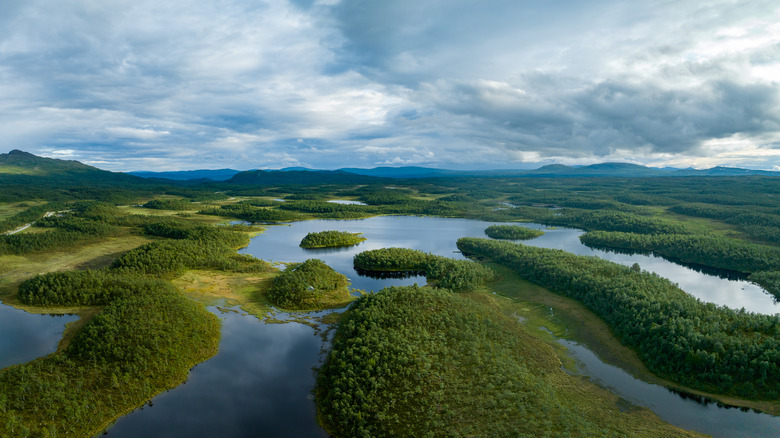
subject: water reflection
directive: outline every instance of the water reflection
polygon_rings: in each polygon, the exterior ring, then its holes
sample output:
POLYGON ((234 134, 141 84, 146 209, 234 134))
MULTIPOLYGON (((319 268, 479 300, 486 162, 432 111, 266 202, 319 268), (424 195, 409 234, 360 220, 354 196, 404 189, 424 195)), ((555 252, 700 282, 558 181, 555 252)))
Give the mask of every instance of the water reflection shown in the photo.
MULTIPOLYGON (((315 220, 283 225, 272 226, 264 233, 254 238, 248 247, 240 251, 266 260, 286 262, 300 262, 313 257, 322 259, 336 270, 346 275, 353 281, 353 287, 366 290, 379 290, 387 285, 380 281, 359 276, 352 266, 352 257, 362 251, 387 247, 402 247, 416 249, 447 257, 464 258, 457 251, 456 242, 459 237, 486 237, 484 229, 496 223, 465 219, 409 216, 381 216, 366 219, 352 220, 315 220), (354 247, 316 250, 305 250, 297 246, 307 233, 327 230, 361 232, 367 240, 354 247)), ((545 235, 521 243, 540 247, 560 249, 580 255, 596 256, 628 266, 638 263, 643 270, 654 272, 678 284, 681 289, 704 301, 759 313, 771 314, 780 313, 780 303, 760 287, 741 278, 721 278, 703 270, 681 265, 651 254, 629 254, 590 248, 580 242, 579 237, 584 231, 567 228, 550 228, 539 224, 523 223, 527 227, 545 230, 545 235)), ((411 277, 403 285, 425 284, 425 277, 411 277)))
POLYGON ((329 200, 325 202, 343 205, 368 205, 360 201, 350 200, 329 200))
POLYGON ((406 271, 379 271, 367 270, 356 267, 353 267, 358 275, 375 279, 405 279, 413 277, 423 277, 426 273, 423 271, 418 271, 414 270, 406 271))
POLYGON ((62 338, 66 323, 79 319, 77 315, 54 315, 32 314, 0 303, 0 369, 13 365, 28 362, 39 357, 45 356, 56 351, 58 343, 62 338))
MULTIPOLYGON (((219 355, 194 369, 187 384, 157 398, 154 407, 135 412, 117 422, 109 434, 123 436, 328 436, 316 424, 311 391, 315 383, 311 368, 319 364, 323 342, 311 327, 297 323, 279 324, 262 323, 252 317, 229 313, 220 316, 224 321, 219 355)), ((463 258, 454 244, 459 237, 486 237, 483 230, 493 223, 463 219, 398 216, 387 216, 358 220, 319 220, 272 226, 241 251, 272 262, 301 262, 309 258, 319 258, 351 279, 353 287, 368 290, 378 290, 391 285, 425 284, 425 278, 417 275, 405 278, 374 278, 362 275, 353 268, 352 257, 361 251, 389 247, 406 247, 458 259, 463 258), (307 233, 326 230, 361 232, 368 239, 355 247, 328 249, 306 250, 297 246, 307 233)), ((684 428, 698 430, 718 436, 777 436, 780 431, 777 418, 764 414, 721 408, 712 403, 699 403, 671 392, 665 388, 636 380, 623 370, 603 363, 591 352, 578 344, 562 341, 584 365, 589 375, 633 403, 649 407, 665 420, 684 428)), ((767 313, 777 313, 775 303, 758 287, 744 291, 745 282, 733 281, 710 276, 651 255, 630 255, 591 249, 581 244, 578 237, 583 231, 563 228, 551 229, 535 224, 524 225, 545 230, 546 234, 525 244, 562 249, 582 255, 594 255, 626 265, 637 263, 644 269, 672 279, 688 292, 705 300, 750 310, 759 309, 767 313)))
POLYGON ((253 317, 234 312, 222 313, 213 308, 209 308, 223 319, 222 336, 219 354, 193 369, 187 384, 154 399, 154 406, 139 410, 119 420, 109 431, 109 435, 121 437, 154 436, 215 436, 238 437, 274 436, 325 437, 329 436, 317 425, 315 408, 311 392, 314 385, 313 367, 319 364, 322 338, 316 335, 313 328, 299 323, 275 324, 261 322, 253 317))
POLYGON ((521 243, 533 246, 560 249, 580 255, 595 256, 628 266, 638 263, 643 270, 653 272, 674 282, 683 290, 701 300, 736 309, 743 309, 753 312, 772 315, 780 312, 780 304, 769 294, 759 286, 742 279, 724 278, 706 273, 705 270, 696 270, 651 254, 626 253, 586 247, 578 238, 584 231, 564 228, 548 229, 538 224, 522 224, 531 227, 545 230, 545 235, 521 243))
POLYGON ((591 379, 634 404, 649 408, 664 420, 684 429, 696 430, 717 437, 764 437, 780 435, 780 418, 748 409, 729 407, 703 397, 672 390, 662 386, 647 383, 635 378, 620 368, 602 362, 593 352, 574 342, 566 340, 559 340, 580 363, 585 374, 589 375, 591 379))
POLYGON ((587 245, 589 248, 611 253, 627 255, 641 255, 648 256, 652 255, 656 257, 662 258, 672 263, 677 264, 707 275, 729 280, 747 281, 748 275, 739 271, 717 268, 679 260, 658 254, 652 251, 643 251, 604 247, 597 245, 587 245))

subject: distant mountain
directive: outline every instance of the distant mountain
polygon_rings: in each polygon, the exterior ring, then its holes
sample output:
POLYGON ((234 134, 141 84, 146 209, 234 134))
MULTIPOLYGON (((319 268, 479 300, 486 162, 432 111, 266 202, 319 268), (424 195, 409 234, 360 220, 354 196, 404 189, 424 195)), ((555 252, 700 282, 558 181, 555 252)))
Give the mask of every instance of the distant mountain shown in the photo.
POLYGON ((142 183, 149 184, 156 180, 169 183, 179 181, 183 184, 195 185, 217 181, 239 184, 270 185, 281 184, 359 184, 391 179, 469 177, 617 177, 746 176, 751 175, 780 176, 780 172, 724 167, 697 170, 697 169, 656 168, 627 163, 602 163, 586 166, 569 166, 558 164, 546 165, 534 170, 512 169, 482 170, 451 170, 411 166, 403 167, 378 167, 370 169, 346 168, 335 170, 322 170, 293 167, 277 170, 238 171, 231 169, 155 172, 140 171, 125 173, 108 172, 76 161, 41 157, 18 150, 13 150, 6 154, 0 154, 0 182, 10 184, 24 184, 30 181, 49 181, 49 185, 64 182, 71 184, 93 184, 98 182, 106 184, 142 183))
POLYGON ((355 174, 338 170, 334 171, 322 170, 256 170, 252 171, 240 172, 225 182, 230 183, 248 185, 296 185, 319 184, 360 184, 381 181, 382 178, 355 174))
POLYGON ((780 176, 780 172, 772 171, 757 170, 738 168, 717 166, 709 169, 677 169, 671 173, 675 176, 741 176, 752 175, 775 176, 780 176))
POLYGON ((473 171, 460 171, 410 166, 404 167, 378 167, 370 169, 352 168, 343 168, 338 170, 355 174, 368 176, 392 178, 421 178, 434 177, 470 175, 476 173, 473 171))
POLYGON ((179 181, 196 180, 226 181, 242 171, 231 169, 222 169, 214 170, 203 169, 199 170, 179 171, 165 171, 161 172, 143 171, 137 171, 127 172, 128 174, 144 178, 162 179, 166 179, 179 181))
POLYGON ((659 168, 650 167, 629 163, 600 163, 586 166, 568 166, 560 164, 545 165, 537 169, 529 170, 514 170, 510 169, 502 170, 467 171, 426 168, 422 167, 381 167, 370 169, 344 168, 339 170, 347 172, 363 175, 402 179, 407 178, 461 177, 650 177, 673 176, 734 176, 751 175, 780 176, 780 172, 776 172, 736 168, 717 167, 699 170, 695 169, 659 168))
POLYGON ((571 177, 576 176, 599 177, 638 177, 665 176, 669 175, 670 171, 664 169, 648 167, 629 163, 601 163, 592 165, 575 167, 556 164, 544 166, 538 169, 526 172, 527 176, 562 176, 571 177))
POLYGON ((77 161, 48 158, 36 156, 30 153, 18 150, 13 150, 6 154, 0 154, 0 173, 7 174, 37 175, 41 176, 67 173, 100 172, 106 172, 94 167, 83 164, 77 161))
POLYGON ((87 184, 106 183, 110 184, 139 182, 144 180, 134 176, 102 170, 73 160, 64 160, 37 156, 30 153, 18 150, 13 150, 6 154, 0 154, 0 182, 11 184, 24 184, 30 182, 45 182, 49 184, 65 183, 70 184, 87 184))

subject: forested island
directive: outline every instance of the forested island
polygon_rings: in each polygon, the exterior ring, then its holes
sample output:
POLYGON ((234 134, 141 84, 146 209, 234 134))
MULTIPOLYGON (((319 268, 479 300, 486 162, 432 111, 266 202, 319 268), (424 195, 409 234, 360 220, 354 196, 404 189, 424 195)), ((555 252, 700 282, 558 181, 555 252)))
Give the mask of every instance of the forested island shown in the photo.
POLYGON ((354 299, 347 288, 349 282, 345 276, 335 271, 319 259, 309 259, 300 264, 288 267, 281 274, 274 278, 272 285, 266 294, 271 303, 283 309, 298 310, 319 310, 328 308, 343 307, 354 299))
MULTIPOLYGON (((594 258, 495 239, 523 240, 540 234, 522 223, 582 229, 581 242, 593 248, 648 254, 758 283, 769 292, 780 296, 780 179, 773 176, 600 177, 582 178, 471 176, 400 179, 312 172, 247 172, 227 181, 183 182, 150 180, 102 171, 79 163, 2 154, 0 166, 35 164, 35 172, 0 172, 0 299, 5 304, 40 313, 77 313, 83 319, 68 326, 57 352, 0 370, 0 436, 92 436, 105 430, 113 421, 187 379, 190 368, 216 354, 220 335, 219 321, 203 304, 227 303, 262 319, 277 310, 301 312, 352 305, 315 324, 335 326, 333 346, 317 376, 316 399, 321 422, 334 436, 419 436, 436 429, 452 435, 492 436, 504 434, 615 435, 673 436, 686 434, 643 410, 620 413, 612 394, 560 371, 569 359, 562 346, 521 319, 538 318, 538 326, 566 325, 579 316, 562 306, 539 314, 527 309, 543 307, 529 292, 520 299, 508 292, 533 288, 580 303, 608 327, 603 349, 627 348, 654 377, 674 388, 774 414, 780 413, 780 316, 758 314, 702 302, 656 274, 594 258), (360 295, 350 290, 347 276, 317 259, 301 260, 283 268, 238 251, 267 226, 313 219, 358 219, 382 215, 411 215, 482 220, 487 238, 463 238, 457 247, 470 261, 398 246, 355 252, 353 267, 369 275, 425 275, 428 287, 395 287, 360 295), (356 199, 363 204, 335 204, 328 199, 356 199), (186 288, 184 280, 214 288, 186 288)), ((339 246, 369 234, 330 231, 313 234, 314 247, 339 246)))
POLYGON ((308 233, 302 240, 299 246, 303 248, 307 248, 311 249, 318 248, 325 248, 346 247, 356 245, 366 240, 366 238, 361 236, 361 233, 352 233, 341 231, 324 231, 318 232, 308 233))
POLYGON ((544 235, 543 231, 517 225, 493 225, 485 229, 485 234, 490 237, 495 239, 524 240, 530 239, 544 235))

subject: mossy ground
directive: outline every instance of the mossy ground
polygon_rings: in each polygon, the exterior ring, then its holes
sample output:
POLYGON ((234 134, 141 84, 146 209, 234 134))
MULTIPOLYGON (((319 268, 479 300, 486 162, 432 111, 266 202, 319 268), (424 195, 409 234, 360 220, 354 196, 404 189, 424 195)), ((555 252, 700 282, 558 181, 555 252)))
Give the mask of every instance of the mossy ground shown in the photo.
POLYGON ((208 305, 231 306, 240 306, 242 310, 261 319, 265 318, 268 313, 272 311, 272 307, 265 297, 265 290, 269 287, 276 273, 264 273, 259 275, 255 273, 227 273, 215 271, 189 271, 172 282, 177 288, 190 298, 208 305))

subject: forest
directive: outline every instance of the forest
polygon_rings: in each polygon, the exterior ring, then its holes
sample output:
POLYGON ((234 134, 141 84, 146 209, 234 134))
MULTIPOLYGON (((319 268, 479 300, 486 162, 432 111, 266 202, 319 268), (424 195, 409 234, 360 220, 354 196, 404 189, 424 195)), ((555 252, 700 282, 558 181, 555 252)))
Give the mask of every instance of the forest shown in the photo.
MULTIPOLYGON (((0 296, 4 303, 38 309, 89 308, 94 315, 51 355, 0 370, 0 436, 90 436, 102 432, 113 420, 186 379, 189 368, 215 354, 220 328, 216 318, 171 283, 190 272, 270 279, 256 295, 267 305, 290 310, 340 307, 352 300, 345 277, 315 258, 279 271, 269 263, 237 252, 260 229, 254 224, 274 224, 314 219, 353 219, 381 215, 426 215, 500 222, 484 232, 491 238, 519 240, 539 235, 522 222, 585 230, 580 240, 589 247, 654 254, 678 262, 733 271, 780 297, 780 179, 769 177, 543 178, 517 177, 452 177, 405 179, 338 178, 334 173, 318 183, 306 172, 293 172, 277 179, 270 173, 223 182, 182 183, 144 180, 104 173, 12 178, 0 174, 0 233, 19 232, 0 235, 0 296), (26 269, 91 251, 95 254, 85 262, 63 263, 54 271, 26 269), (363 204, 336 204, 327 200, 357 200, 363 204)), ((678 385, 717 395, 777 403, 780 378, 780 327, 777 315, 759 315, 700 302, 659 276, 595 259, 503 241, 467 238, 457 246, 474 260, 457 260, 406 248, 386 248, 358 253, 352 261, 356 268, 383 275, 424 272, 430 288, 394 288, 360 297, 338 321, 332 349, 318 375, 316 393, 321 420, 335 436, 423 435, 434 428, 452 435, 511 435, 510 424, 523 424, 518 434, 626 435, 636 418, 617 415, 609 402, 588 396, 561 372, 555 353, 504 309, 497 309, 490 286, 501 280, 488 261, 507 267, 523 278, 582 303, 606 323, 616 339, 636 352, 651 372, 678 385)), ((322 234, 315 245, 340 245, 355 236, 322 234)), ((659 422, 651 426, 659 437, 681 433, 659 422)))
POLYGON ((496 239, 519 240, 525 240, 534 238, 543 235, 543 231, 518 225, 492 225, 485 229, 485 234, 489 237, 496 239))
MULTIPOLYGON (((207 267, 211 269, 236 272, 265 272, 273 269, 266 262, 235 253, 236 248, 249 242, 246 234, 226 227, 203 226, 175 220, 150 217, 134 218, 111 216, 115 209, 99 203, 74 204, 67 216, 50 219, 38 226, 75 230, 77 234, 94 235, 91 228, 126 222, 143 223, 139 231, 152 236, 163 236, 172 239, 149 243, 125 253, 106 268, 97 270, 69 270, 36 275, 19 284, 17 296, 22 304, 45 307, 80 306, 105 306, 98 315, 91 319, 61 351, 46 357, 0 371, 0 436, 91 436, 101 431, 120 415, 142 404, 154 395, 178 385, 185 379, 191 367, 216 353, 219 337, 218 319, 202 306, 185 297, 167 281, 187 269, 207 267)), ((65 240, 62 245, 78 245, 79 239, 65 240)), ((48 236, 49 232, 27 236, 48 236)))
POLYGON ((349 282, 346 276, 335 271, 321 260, 317 259, 309 259, 300 264, 289 266, 279 275, 274 278, 272 285, 266 293, 269 300, 279 308, 293 310, 320 310, 335 307, 343 307, 353 299, 347 288, 349 282))
POLYGON ((631 415, 620 414, 616 406, 578 388, 573 377, 566 375, 551 348, 526 333, 515 319, 507 316, 494 305, 445 290, 412 286, 389 288, 360 298, 352 305, 348 314, 339 324, 330 354, 318 373, 316 397, 320 417, 329 433, 343 437, 497 436, 687 436, 682 431, 631 415), (641 425, 653 424, 651 431, 641 425))
POLYGON ((421 251, 404 248, 384 248, 380 249, 365 251, 358 254, 353 258, 353 263, 356 269, 372 272, 423 272, 429 284, 456 291, 472 291, 496 278, 495 274, 490 268, 475 262, 466 260, 458 260, 425 253, 421 251))
POLYGON ((506 265, 525 278, 557 292, 580 300, 597 315, 603 318, 623 343, 634 348, 651 371, 678 383, 708 391, 752 398, 777 399, 780 392, 780 315, 760 315, 704 303, 687 294, 669 281, 653 273, 642 272, 595 257, 578 256, 559 250, 531 247, 515 243, 473 238, 458 239, 458 248, 465 253, 506 265))

